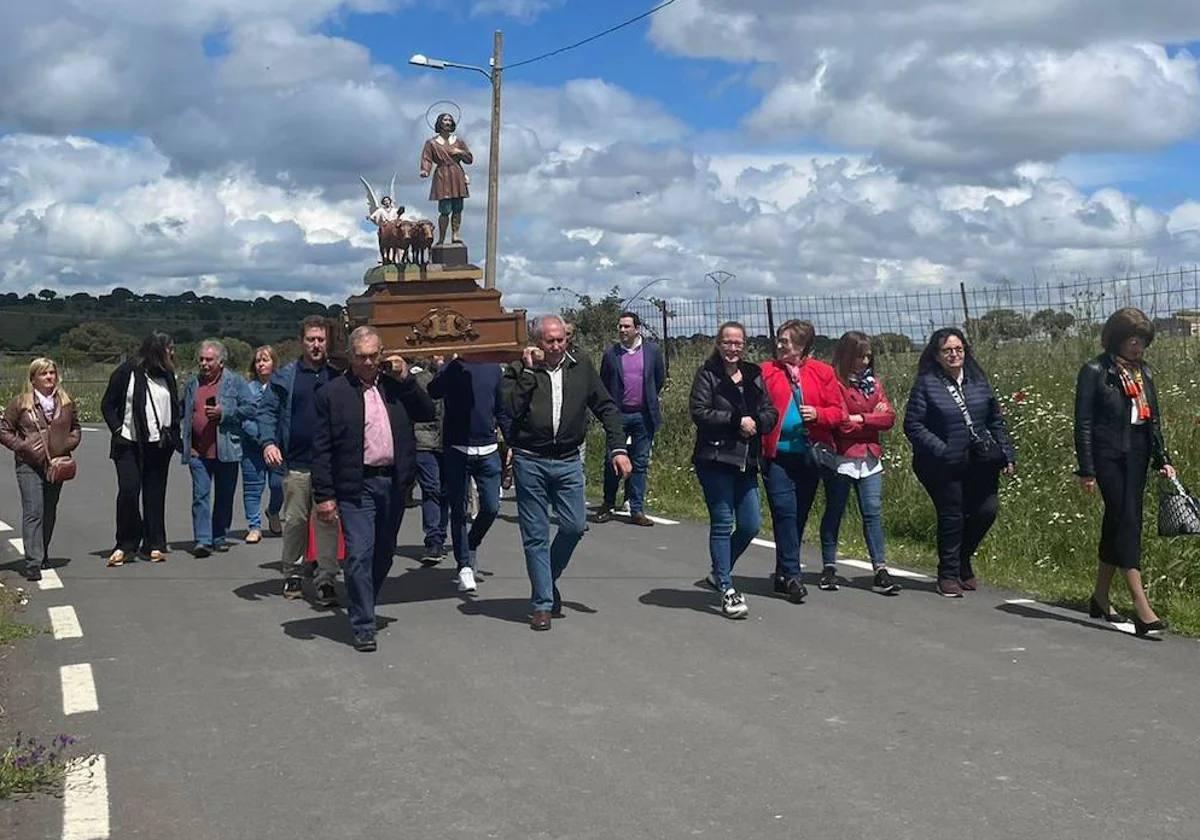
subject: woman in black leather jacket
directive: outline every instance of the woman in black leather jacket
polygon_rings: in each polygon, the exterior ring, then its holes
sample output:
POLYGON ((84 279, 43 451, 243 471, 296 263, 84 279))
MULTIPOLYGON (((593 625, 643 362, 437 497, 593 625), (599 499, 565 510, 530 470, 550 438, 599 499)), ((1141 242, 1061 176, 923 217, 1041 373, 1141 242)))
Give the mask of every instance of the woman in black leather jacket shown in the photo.
POLYGON ((779 417, 764 388, 760 367, 744 360, 745 330, 738 322, 727 322, 720 327, 715 351, 696 373, 689 400, 690 415, 697 428, 693 462, 710 515, 709 544, 712 570, 705 580, 722 595, 721 611, 727 617, 737 619, 749 615, 744 598, 732 585, 731 574, 735 563, 757 534, 761 523, 757 476, 762 437, 772 430, 779 417))
POLYGON ((1112 610, 1109 599, 1110 584, 1119 567, 1126 580, 1136 612, 1134 619, 1137 635, 1160 635, 1168 626, 1151 608, 1143 588, 1140 571, 1143 501, 1149 464, 1167 478, 1175 475, 1163 442, 1157 393, 1151 374, 1141 357, 1154 338, 1154 326, 1144 313, 1130 306, 1112 314, 1103 327, 1100 339, 1105 352, 1085 364, 1077 377, 1074 437, 1080 483, 1088 493, 1099 487, 1105 506, 1099 545, 1099 564, 1095 587, 1089 606, 1091 615, 1118 624, 1126 619, 1112 610))

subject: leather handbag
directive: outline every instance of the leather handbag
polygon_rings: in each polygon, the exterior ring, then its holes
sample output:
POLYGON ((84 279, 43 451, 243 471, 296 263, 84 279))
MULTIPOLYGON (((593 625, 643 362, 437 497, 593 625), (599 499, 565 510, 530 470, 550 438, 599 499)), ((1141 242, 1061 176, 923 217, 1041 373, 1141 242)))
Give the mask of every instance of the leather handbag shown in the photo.
MULTIPOLYGON (((45 481, 54 484, 60 484, 75 478, 77 474, 77 463, 70 454, 48 458, 45 473, 45 481)), ((50 441, 49 428, 45 423, 40 409, 35 406, 31 411, 40 434, 44 435, 43 440, 46 453, 50 451, 50 441)))
POLYGON ((1176 477, 1162 480, 1159 487, 1158 536, 1167 537, 1190 535, 1200 535, 1200 502, 1184 486, 1176 477))
POLYGON ((989 429, 976 427, 971 416, 960 388, 949 380, 943 377, 944 384, 961 413, 969 435, 969 451, 971 458, 980 463, 995 464, 1005 463, 1007 456, 989 429))

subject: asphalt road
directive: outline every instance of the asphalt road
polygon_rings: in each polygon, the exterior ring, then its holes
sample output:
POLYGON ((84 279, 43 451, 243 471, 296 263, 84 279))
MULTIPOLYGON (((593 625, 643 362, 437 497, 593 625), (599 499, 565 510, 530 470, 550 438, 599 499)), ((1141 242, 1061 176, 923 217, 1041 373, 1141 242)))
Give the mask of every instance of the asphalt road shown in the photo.
MULTIPOLYGON (((591 527, 562 583, 568 614, 547 633, 530 632, 526 620, 528 586, 510 501, 479 555, 487 576, 474 599, 457 595, 449 568, 426 569, 399 557, 378 611, 388 622, 375 655, 352 650, 345 615, 281 598, 276 539, 197 561, 188 554, 190 492, 184 469, 172 467, 168 528, 175 549, 166 563, 104 568, 111 543, 115 486, 104 433, 88 433, 80 453, 80 478, 66 487, 52 553, 64 588, 33 592, 29 616, 44 621, 49 606, 73 604, 84 635, 77 639, 40 638, 20 645, 4 661, 9 722, 27 731, 76 734, 85 750, 106 756, 111 837, 192 840, 335 838, 843 838, 847 839, 1200 838, 1197 644, 1186 639, 1139 640, 1073 614, 1005 602, 1019 595, 987 589, 950 602, 915 580, 895 599, 873 594, 865 571, 846 569, 851 585, 794 606, 769 594, 770 549, 753 546, 737 570, 752 616, 738 623, 720 617, 715 595, 697 586, 707 567, 705 529, 693 524, 642 529, 619 523, 591 527), (64 717, 58 667, 91 663, 99 710, 64 717)), ((0 807, 0 837, 26 839, 63 837, 63 802, 39 796, 0 807)), ((17 524, 19 504, 11 468, 0 468, 0 520, 17 524)), ((400 540, 413 556, 421 543, 418 511, 410 509, 400 540)))

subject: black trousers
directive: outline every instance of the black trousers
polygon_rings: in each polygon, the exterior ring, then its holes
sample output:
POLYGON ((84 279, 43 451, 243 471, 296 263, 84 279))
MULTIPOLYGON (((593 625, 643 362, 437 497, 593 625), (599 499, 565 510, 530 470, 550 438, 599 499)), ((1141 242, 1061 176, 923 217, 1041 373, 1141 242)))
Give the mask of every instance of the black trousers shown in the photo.
POLYGON ((1140 569, 1144 498, 1150 455, 1150 440, 1149 425, 1131 427, 1130 450, 1127 454, 1113 457, 1098 456, 1095 461, 1096 478, 1104 503, 1104 510, 1099 547, 1100 562, 1124 569, 1140 569))
POLYGON ((128 553, 147 552, 154 550, 166 551, 167 545, 165 526, 165 499, 170 461, 177 455, 174 451, 155 446, 142 446, 121 440, 116 445, 114 456, 118 487, 116 503, 116 548, 128 553))
POLYGON ((915 472, 934 504, 937 516, 938 579, 968 579, 975 576, 972 563, 973 556, 995 520, 998 512, 998 480, 999 472, 995 466, 970 463, 962 466, 949 468, 918 465, 915 472))

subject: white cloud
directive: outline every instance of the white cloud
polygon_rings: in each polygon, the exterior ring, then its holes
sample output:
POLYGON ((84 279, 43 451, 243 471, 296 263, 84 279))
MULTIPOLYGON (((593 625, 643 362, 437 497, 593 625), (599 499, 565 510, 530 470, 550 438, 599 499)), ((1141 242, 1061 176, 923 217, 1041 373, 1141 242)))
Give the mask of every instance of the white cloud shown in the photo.
POLYGON ((515 18, 524 23, 529 23, 545 12, 563 5, 564 0, 475 0, 471 6, 471 16, 478 16, 492 14, 499 14, 515 18))

